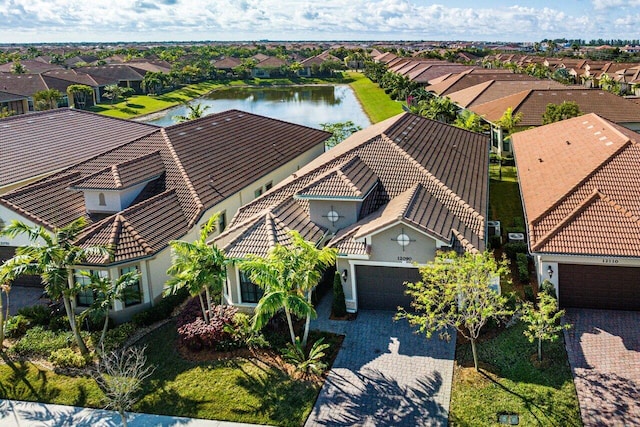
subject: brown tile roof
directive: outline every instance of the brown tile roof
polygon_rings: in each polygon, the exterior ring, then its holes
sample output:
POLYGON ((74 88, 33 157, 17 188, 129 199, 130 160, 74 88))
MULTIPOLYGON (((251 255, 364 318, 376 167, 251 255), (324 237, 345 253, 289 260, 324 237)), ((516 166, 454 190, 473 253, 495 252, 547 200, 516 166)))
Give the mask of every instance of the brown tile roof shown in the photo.
POLYGON ((18 100, 27 99, 28 97, 24 95, 21 95, 8 92, 4 91, 0 91, 0 102, 6 102, 18 100))
POLYGON ((0 90, 6 91, 13 93, 30 97, 36 92, 49 89, 48 87, 40 74, 19 74, 17 75, 9 73, 0 73, 0 90))
POLYGON ((256 68, 276 68, 287 65, 286 61, 283 60, 277 57, 269 57, 265 59, 260 61, 256 66, 256 68))
POLYGON ((523 116, 519 126, 542 126, 542 117, 548 104, 560 104, 564 101, 572 101, 577 103, 582 113, 595 113, 611 121, 618 123, 640 123, 640 106, 621 97, 602 90, 569 88, 546 90, 528 90, 486 103, 472 106, 470 110, 490 121, 498 121, 507 108, 512 108, 514 113, 522 113, 523 116))
POLYGON ((84 73, 80 73, 75 70, 71 69, 69 70, 58 70, 50 71, 43 73, 43 77, 47 84, 51 85, 50 80, 53 79, 57 79, 69 82, 65 85, 67 86, 70 84, 82 84, 90 86, 95 87, 99 86, 98 82, 89 75, 84 73))
POLYGON ((146 73, 144 70, 136 70, 131 66, 124 64, 108 64, 110 65, 96 66, 88 66, 79 68, 76 70, 89 75, 98 81, 101 81, 105 83, 112 83, 120 81, 141 81, 146 73))
MULTIPOLYGON (((80 216, 86 217, 92 225, 91 232, 98 239, 92 242, 104 241, 118 221, 87 214, 82 191, 71 191, 69 187, 86 185, 115 186, 118 178, 123 186, 165 171, 147 186, 128 209, 117 214, 125 218, 141 238, 155 251, 169 240, 179 238, 185 233, 177 231, 191 228, 205 211, 275 169, 289 162, 304 152, 320 144, 331 135, 326 132, 235 110, 231 110, 165 128, 74 165, 61 172, 0 197, 0 203, 49 228, 64 226, 80 216), (152 211, 146 226, 134 219, 143 219, 153 196, 171 192, 171 203, 162 198, 170 211, 152 211)), ((122 257, 141 256, 141 252, 134 253, 123 249, 122 257)), ((121 226, 118 230, 130 230, 121 226)))
MULTIPOLYGON (((499 72, 497 73, 462 73, 454 75, 444 81, 428 86, 427 90, 435 93, 441 96, 450 94, 489 81, 524 81, 541 80, 528 74, 510 73, 499 72)), ((499 70, 485 70, 488 71, 501 71, 499 70)))
POLYGON ((140 137, 151 133, 158 129, 156 126, 108 117, 84 111, 64 108, 0 119, 0 187, 59 170, 140 137), (25 159, 38 159, 27 163, 29 167, 25 167, 25 159))
MULTIPOLYGON (((323 235, 310 226, 307 200, 296 196, 300 192, 304 195, 308 188, 342 191, 345 187, 332 180, 339 170, 363 164, 370 172, 360 169, 361 182, 371 183, 375 174, 379 183, 361 212, 362 221, 370 222, 386 211, 377 209, 386 204, 389 209, 402 201, 398 197, 414 187, 421 189, 406 213, 406 220, 422 224, 425 229, 442 236, 445 241, 452 241, 450 225, 455 225, 476 248, 483 249, 488 176, 488 142, 486 137, 411 114, 404 113, 360 131, 298 171, 258 199, 240 208, 226 232, 215 241, 228 250, 229 240, 237 241, 245 230, 269 213, 281 219, 281 211, 287 212, 287 219, 293 214, 299 215, 301 228, 295 228, 307 239, 323 235), (295 210, 292 205, 300 205, 295 210)), ((250 254, 265 248, 253 248, 248 238, 242 249, 250 254)), ((340 241, 340 247, 348 246, 361 251, 366 249, 355 243, 340 241)), ((360 186, 365 189, 369 184, 360 186)))
POLYGON ((306 198, 310 199, 325 198, 344 198, 363 199, 378 182, 378 177, 357 155, 351 160, 337 168, 336 170, 296 193, 296 198, 306 198))
POLYGON ((557 89, 567 88, 567 86, 551 80, 516 80, 512 81, 506 80, 490 80, 483 83, 478 84, 456 92, 449 93, 447 96, 454 102, 462 107, 466 108, 502 98, 525 90, 536 89, 559 88, 557 89))
POLYGON ((120 163, 111 166, 73 182, 69 185, 73 189, 95 189, 114 190, 127 188, 149 180, 156 179, 165 172, 164 164, 159 151, 158 151, 120 163))
POLYGON ((420 83, 429 84, 429 82, 449 73, 458 73, 470 70, 475 67, 472 66, 450 63, 445 62, 441 64, 434 64, 419 73, 414 75, 410 78, 412 82, 420 83))
POLYGON ((593 113, 515 134, 513 143, 528 226, 530 246, 533 252, 568 253, 586 255, 640 256, 640 170, 637 166, 640 162, 640 135, 606 120, 593 113))
POLYGON ((229 57, 222 59, 218 60, 213 63, 213 66, 218 69, 232 69, 240 65, 242 61, 238 58, 230 57, 229 57))
MULTIPOLYGON (((64 69, 62 66, 43 62, 35 60, 23 60, 19 62, 27 69, 26 74, 38 74, 42 73, 46 71, 58 69, 64 69)), ((2 64, 0 66, 0 72, 11 72, 14 65, 13 61, 8 63, 2 64)))

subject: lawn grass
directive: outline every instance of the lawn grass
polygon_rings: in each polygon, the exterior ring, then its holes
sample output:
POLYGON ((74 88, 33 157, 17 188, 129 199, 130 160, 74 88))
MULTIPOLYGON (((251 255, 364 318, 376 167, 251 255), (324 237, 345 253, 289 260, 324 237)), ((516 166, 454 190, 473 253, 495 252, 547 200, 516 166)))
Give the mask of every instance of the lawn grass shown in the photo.
POLYGON ((502 228, 504 234, 506 228, 516 225, 514 218, 519 218, 522 224, 524 224, 524 215, 517 178, 516 168, 513 166, 502 166, 502 180, 500 180, 499 171, 499 166, 491 164, 489 169, 490 175, 489 192, 490 196, 489 201, 489 218, 492 220, 500 220, 502 228))
POLYGON ((582 426, 576 392, 562 339, 554 343, 543 343, 543 365, 537 368, 530 357, 536 353, 536 343, 530 343, 522 334, 524 324, 516 324, 489 340, 479 343, 478 347, 480 366, 480 373, 476 372, 473 366, 470 344, 459 344, 456 350, 456 358, 449 419, 451 426, 496 426, 498 414, 519 414, 519 426, 582 426))
POLYGON ((313 84, 343 84, 353 82, 352 78, 348 77, 324 78, 301 78, 250 79, 226 81, 207 81, 189 85, 161 95, 136 95, 129 98, 125 101, 111 104, 110 100, 90 108, 90 110, 107 116, 128 119, 160 111, 190 100, 203 96, 214 90, 230 87, 255 86, 283 86, 313 84))
POLYGON ((360 102, 365 112, 373 123, 377 123, 402 112, 402 103, 394 101, 379 87, 361 73, 355 72, 348 72, 347 75, 354 80, 350 85, 360 102))

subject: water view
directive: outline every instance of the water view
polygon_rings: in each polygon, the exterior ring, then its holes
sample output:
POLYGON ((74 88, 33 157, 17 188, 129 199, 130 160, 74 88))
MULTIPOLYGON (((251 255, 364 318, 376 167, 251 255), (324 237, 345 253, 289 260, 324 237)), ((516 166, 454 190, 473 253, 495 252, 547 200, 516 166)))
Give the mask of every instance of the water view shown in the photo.
MULTIPOLYGON (((210 107, 205 111, 205 115, 232 109, 237 109, 256 114, 274 118, 315 128, 320 128, 320 123, 332 123, 350 120, 355 124, 365 128, 371 124, 350 86, 344 85, 335 86, 294 86, 270 88, 233 88, 215 91, 204 97, 191 101, 210 107)), ((167 110, 144 121, 155 125, 166 126, 176 123, 175 116, 187 115, 187 108, 181 105, 167 110)))

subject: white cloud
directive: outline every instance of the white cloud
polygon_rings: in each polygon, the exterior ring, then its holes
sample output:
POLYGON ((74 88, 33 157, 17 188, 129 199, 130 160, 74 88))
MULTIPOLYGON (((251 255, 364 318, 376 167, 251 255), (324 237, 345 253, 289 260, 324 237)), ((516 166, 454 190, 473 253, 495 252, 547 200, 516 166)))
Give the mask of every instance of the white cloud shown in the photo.
MULTIPOLYGON (((196 35, 201 38, 222 39, 255 39, 260 38, 285 39, 298 38, 315 39, 350 38, 354 39, 401 38, 445 39, 537 40, 549 37, 574 37, 591 38, 620 36, 595 33, 604 28, 611 29, 614 18, 606 12, 596 14, 586 9, 584 15, 576 16, 557 8, 541 8, 517 6, 498 8, 482 7, 449 7, 442 4, 424 4, 414 0, 326 0, 322 2, 290 0, 95 0, 0 0, 0 39, 14 39, 20 37, 31 37, 38 33, 42 41, 65 34, 72 40, 112 40, 124 37, 135 40, 170 39, 187 39, 196 35)), ((640 0, 592 0, 593 8, 611 11, 617 5, 640 5, 640 0)))

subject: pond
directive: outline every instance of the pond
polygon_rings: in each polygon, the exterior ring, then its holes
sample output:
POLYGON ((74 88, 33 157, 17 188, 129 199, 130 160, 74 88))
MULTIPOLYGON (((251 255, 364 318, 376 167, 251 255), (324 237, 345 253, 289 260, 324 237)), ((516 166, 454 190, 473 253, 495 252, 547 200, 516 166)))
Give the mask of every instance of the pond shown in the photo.
MULTIPOLYGON (((350 120, 355 124, 365 128, 372 124, 364 112, 352 89, 348 85, 324 86, 315 86, 295 86, 262 88, 258 87, 252 87, 232 88, 214 91, 204 97, 193 100, 192 103, 210 107, 205 111, 205 115, 232 109, 236 109, 260 115, 274 118, 315 128, 321 128, 320 123, 329 123, 344 122, 350 120)), ((187 115, 187 108, 181 105, 151 116, 144 122, 162 126, 166 126, 176 123, 175 116, 187 115)))

